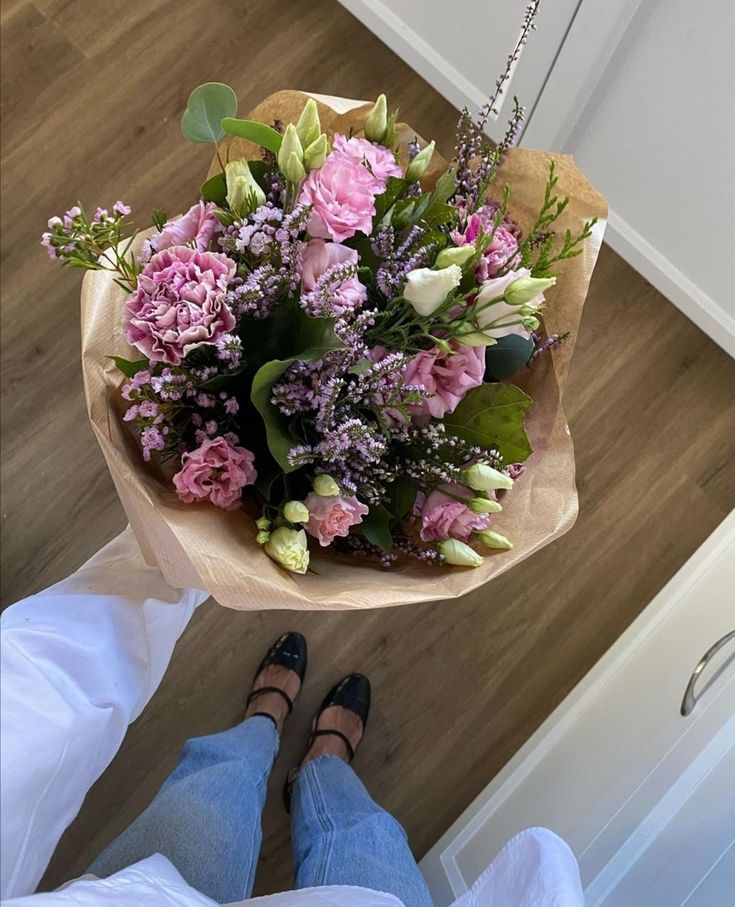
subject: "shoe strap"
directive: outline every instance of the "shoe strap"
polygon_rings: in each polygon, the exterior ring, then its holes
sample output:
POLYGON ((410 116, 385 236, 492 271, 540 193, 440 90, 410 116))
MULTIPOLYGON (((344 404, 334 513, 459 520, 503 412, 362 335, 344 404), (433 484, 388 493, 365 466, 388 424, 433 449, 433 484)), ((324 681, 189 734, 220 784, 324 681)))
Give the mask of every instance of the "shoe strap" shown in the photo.
POLYGON ((251 692, 246 702, 246 707, 257 696, 267 693, 275 693, 281 696, 287 704, 288 710, 288 714, 291 714, 293 707, 293 702, 289 696, 280 688, 273 686, 265 686, 251 692))
POLYGON ((309 750, 316 737, 329 735, 338 737, 346 746, 348 750, 350 763, 354 759, 355 751, 351 742, 345 734, 335 729, 317 729, 312 732, 308 748, 309 750))

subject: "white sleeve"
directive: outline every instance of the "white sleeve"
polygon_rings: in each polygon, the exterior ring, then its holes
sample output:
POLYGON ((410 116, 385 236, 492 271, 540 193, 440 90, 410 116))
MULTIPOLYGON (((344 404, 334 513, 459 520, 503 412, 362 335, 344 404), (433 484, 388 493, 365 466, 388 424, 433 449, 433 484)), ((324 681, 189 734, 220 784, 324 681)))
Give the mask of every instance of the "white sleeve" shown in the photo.
POLYGON ((0 793, 0 898, 28 894, 36 888, 61 835, 78 812, 86 793, 117 753, 129 723, 139 715, 161 681, 176 642, 196 608, 209 595, 193 589, 176 590, 167 585, 157 567, 147 566, 129 528, 67 579, 6 609, 1 618, 0 793))

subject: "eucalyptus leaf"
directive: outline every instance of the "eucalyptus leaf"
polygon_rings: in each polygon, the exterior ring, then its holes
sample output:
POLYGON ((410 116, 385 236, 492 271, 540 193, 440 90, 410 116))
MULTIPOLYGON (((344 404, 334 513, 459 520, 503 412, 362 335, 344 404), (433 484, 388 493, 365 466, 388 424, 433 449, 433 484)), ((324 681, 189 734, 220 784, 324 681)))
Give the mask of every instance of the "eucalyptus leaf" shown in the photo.
POLYGON ((230 116, 224 116, 221 121, 221 128, 224 133, 248 140, 275 153, 279 151, 282 141, 282 135, 271 127, 259 122, 234 118, 230 116))
POLYGON ((534 340, 515 334, 510 334, 498 339, 496 344, 487 347, 485 353, 486 369, 485 380, 502 381, 510 378, 525 366, 529 360, 534 348, 534 340))
POLYGON ((232 87, 218 82, 210 82, 199 86, 191 93, 181 121, 181 129, 185 138, 193 142, 218 143, 226 135, 221 124, 223 119, 233 117, 237 109, 237 99, 232 87))
POLYGON ((117 368, 127 377, 131 378, 138 372, 149 367, 149 359, 144 359, 132 361, 116 356, 111 356, 107 357, 113 360, 117 368))
POLYGON ((369 512, 364 516, 359 526, 362 533, 370 542, 385 551, 391 551, 393 540, 390 529, 391 514, 381 503, 370 508, 369 512))
POLYGON ((524 417, 531 407, 532 398, 510 383, 482 384, 469 391, 453 413, 445 417, 444 422, 449 433, 457 436, 471 444, 498 450, 506 463, 522 462, 533 452, 524 427, 524 417))

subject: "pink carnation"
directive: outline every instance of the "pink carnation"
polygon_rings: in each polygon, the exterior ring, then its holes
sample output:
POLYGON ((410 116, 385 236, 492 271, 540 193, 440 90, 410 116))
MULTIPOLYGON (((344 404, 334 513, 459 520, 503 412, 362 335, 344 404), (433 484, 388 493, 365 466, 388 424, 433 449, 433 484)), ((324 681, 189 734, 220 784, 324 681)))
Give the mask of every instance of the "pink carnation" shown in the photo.
POLYGON ((372 227, 372 219, 375 213, 374 200, 376 185, 363 166, 342 158, 334 158, 331 153, 321 168, 310 172, 304 183, 298 200, 300 204, 313 206, 308 226, 311 236, 342 242, 359 232, 370 234, 372 227))
MULTIPOLYGON (((518 252, 518 239, 509 228, 502 224, 495 230, 492 240, 485 249, 477 265, 476 276, 480 283, 494 277, 505 268, 512 268, 518 264, 520 260, 518 252)), ((471 216, 464 233, 454 232, 452 238, 456 245, 474 244, 481 230, 489 234, 492 230, 492 226, 496 211, 492 208, 482 208, 471 216)))
POLYGON ((420 491, 416 498, 415 512, 421 519, 420 537, 424 541, 434 541, 451 538, 463 541, 469 541, 472 531, 487 529, 490 521, 489 514, 475 514, 461 500, 457 500, 455 496, 467 498, 471 495, 462 486, 447 486, 445 491, 451 491, 451 495, 439 490, 434 490, 427 496, 420 491))
POLYGON ((197 251, 183 246, 174 246, 155 255, 138 276, 138 287, 126 306, 124 334, 127 340, 152 360, 178 365, 190 350, 202 344, 213 343, 235 327, 236 320, 224 299, 224 293, 236 270, 236 264, 223 254, 197 251))
POLYGON ((482 384, 485 371, 485 351, 483 347, 455 346, 455 351, 451 354, 447 354, 436 348, 419 352, 406 366, 403 376, 405 385, 420 386, 432 394, 410 408, 415 416, 429 416, 440 419, 447 413, 453 412, 469 390, 482 384))
MULTIPOLYGON (((319 279, 332 267, 342 264, 358 264, 358 252, 346 246, 313 238, 305 245, 302 260, 302 290, 307 293, 314 290, 319 279)), ((333 289, 329 298, 337 315, 360 308, 367 298, 366 288, 355 276, 347 279, 333 289)))
POLYGON ((342 134, 336 133, 333 138, 333 151, 329 158, 334 160, 343 161, 347 164, 354 164, 362 166, 370 176, 373 184, 375 194, 383 193, 389 176, 399 177, 403 174, 396 160, 395 155, 388 149, 359 137, 352 137, 348 139, 342 134))
POLYGON ((243 487, 253 483, 258 476, 253 464, 254 454, 241 446, 231 445, 223 436, 203 441, 199 448, 183 454, 181 470, 173 476, 173 482, 180 499, 186 503, 191 503, 209 500, 216 506, 228 510, 235 509, 239 504, 243 487))
POLYGON ((202 251, 207 250, 215 234, 221 230, 221 226, 214 213, 217 207, 215 203, 201 200, 193 206, 182 216, 165 224, 161 232, 150 238, 149 244, 152 251, 157 252, 178 245, 195 244, 197 250, 202 251))
POLYGON ((362 517, 368 513, 368 508, 354 497, 341 495, 335 496, 321 496, 312 491, 306 498, 304 503, 310 512, 309 520, 304 525, 304 529, 311 535, 317 538, 321 546, 326 547, 338 536, 343 537, 348 535, 350 527, 362 522, 362 517))

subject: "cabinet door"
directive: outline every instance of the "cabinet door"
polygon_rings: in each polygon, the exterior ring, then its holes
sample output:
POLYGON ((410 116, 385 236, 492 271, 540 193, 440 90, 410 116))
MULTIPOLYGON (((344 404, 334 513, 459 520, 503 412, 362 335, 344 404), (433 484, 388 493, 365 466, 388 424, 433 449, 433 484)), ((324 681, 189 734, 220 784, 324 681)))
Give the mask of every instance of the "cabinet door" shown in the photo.
MULTIPOLYGON (((480 108, 489 95, 519 37, 527 0, 507 0, 491 4, 484 0, 454 0, 450 3, 419 0, 340 0, 340 2, 456 107, 468 106, 474 113, 480 108)), ((555 0, 550 3, 541 3, 537 21, 537 31, 525 46, 498 108, 498 116, 489 123, 488 132, 495 141, 502 137, 515 93, 528 111, 532 110, 539 96, 579 5, 579 0, 555 0)))
POLYGON ((544 825, 567 840, 578 859, 589 907, 667 907, 699 903, 720 885, 723 898, 710 904, 731 903, 735 880, 732 876, 735 830, 735 513, 724 522, 427 856, 422 866, 438 894, 437 905, 468 887, 512 835, 527 826, 544 825), (681 711, 689 679, 705 653, 721 639, 724 644, 710 655, 694 686, 695 703, 686 716, 681 711))

